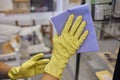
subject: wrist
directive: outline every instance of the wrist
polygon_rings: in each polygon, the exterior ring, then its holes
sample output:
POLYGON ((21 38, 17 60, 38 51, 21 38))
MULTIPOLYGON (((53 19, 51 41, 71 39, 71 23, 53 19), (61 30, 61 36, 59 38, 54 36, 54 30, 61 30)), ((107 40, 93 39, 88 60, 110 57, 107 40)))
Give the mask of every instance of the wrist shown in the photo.
POLYGON ((60 59, 59 57, 55 59, 53 56, 50 61, 46 66, 45 68, 45 72, 59 79, 60 79, 65 68, 67 64, 69 59, 63 58, 60 59))

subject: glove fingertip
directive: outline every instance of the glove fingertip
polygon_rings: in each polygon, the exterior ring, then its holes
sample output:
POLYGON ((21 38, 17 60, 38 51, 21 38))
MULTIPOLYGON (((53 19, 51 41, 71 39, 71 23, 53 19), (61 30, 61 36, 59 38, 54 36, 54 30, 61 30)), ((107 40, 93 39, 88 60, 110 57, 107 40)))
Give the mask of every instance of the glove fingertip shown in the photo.
POLYGON ((44 53, 39 53, 41 54, 38 54, 32 57, 34 58, 31 59, 36 60, 37 60, 43 57, 44 55, 44 53))
POLYGON ((87 29, 85 32, 86 36, 88 36, 89 32, 87 29))
POLYGON ((39 53, 39 55, 44 56, 44 53, 39 53))
POLYGON ((47 59, 43 59, 37 62, 38 65, 43 64, 45 64, 49 62, 51 60, 47 59))
POLYGON ((74 18, 74 14, 70 14, 69 18, 70 16, 70 18, 74 18))

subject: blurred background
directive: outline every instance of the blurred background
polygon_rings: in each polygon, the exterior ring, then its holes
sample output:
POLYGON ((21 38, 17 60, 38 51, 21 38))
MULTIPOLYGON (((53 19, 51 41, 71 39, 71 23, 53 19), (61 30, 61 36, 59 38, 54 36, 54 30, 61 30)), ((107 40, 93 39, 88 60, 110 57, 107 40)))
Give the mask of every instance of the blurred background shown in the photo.
MULTIPOLYGON (((92 16, 96 32, 98 42, 100 50, 97 52, 92 52, 76 54, 72 57, 65 70, 63 74, 63 79, 61 80, 112 80, 113 74, 114 76, 114 71, 120 45, 120 4, 119 6, 120 2, 119 0, 0 0, 0 61, 10 65, 11 66, 18 66, 33 56, 42 52, 45 53, 45 58, 50 58, 51 56, 52 44, 52 38, 56 31, 50 21, 50 18, 70 8, 71 8, 87 3, 92 16), (99 79, 101 75, 102 79, 99 79)), ((38 75, 28 79, 21 79, 24 80, 40 80, 42 75, 38 75)))

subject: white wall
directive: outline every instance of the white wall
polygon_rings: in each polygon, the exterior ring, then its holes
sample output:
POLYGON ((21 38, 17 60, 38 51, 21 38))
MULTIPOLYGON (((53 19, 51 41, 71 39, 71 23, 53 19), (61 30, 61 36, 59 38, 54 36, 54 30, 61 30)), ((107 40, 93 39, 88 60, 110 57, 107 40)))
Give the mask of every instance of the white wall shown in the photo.
POLYGON ((12 0, 0 0, 0 11, 4 11, 11 10, 13 9, 13 5, 12 0))

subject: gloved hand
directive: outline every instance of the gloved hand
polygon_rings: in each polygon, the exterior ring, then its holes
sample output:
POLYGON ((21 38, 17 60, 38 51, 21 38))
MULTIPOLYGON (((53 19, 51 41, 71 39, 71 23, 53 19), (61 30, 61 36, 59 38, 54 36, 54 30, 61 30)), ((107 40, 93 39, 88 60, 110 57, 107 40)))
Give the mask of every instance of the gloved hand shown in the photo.
POLYGON ((84 28, 85 28, 86 22, 84 21, 82 21, 82 16, 78 16, 74 23, 73 24, 74 16, 75 15, 71 14, 68 19, 65 25, 63 30, 62 31, 60 36, 56 35, 53 38, 53 47, 52 56, 50 61, 45 68, 45 72, 52 75, 53 76, 59 79, 61 78, 62 74, 63 71, 66 66, 66 64, 67 64, 70 57, 74 54, 75 54, 77 49, 82 45, 86 38, 88 34, 88 30, 87 30, 83 32, 84 28))
POLYGON ((8 72, 8 76, 12 79, 26 78, 32 77, 32 76, 43 73, 44 71, 44 69, 46 65, 49 61, 49 59, 41 59, 44 55, 45 54, 41 53, 37 55, 36 55, 29 60, 24 63, 20 66, 16 67, 12 67, 12 69, 8 72))

